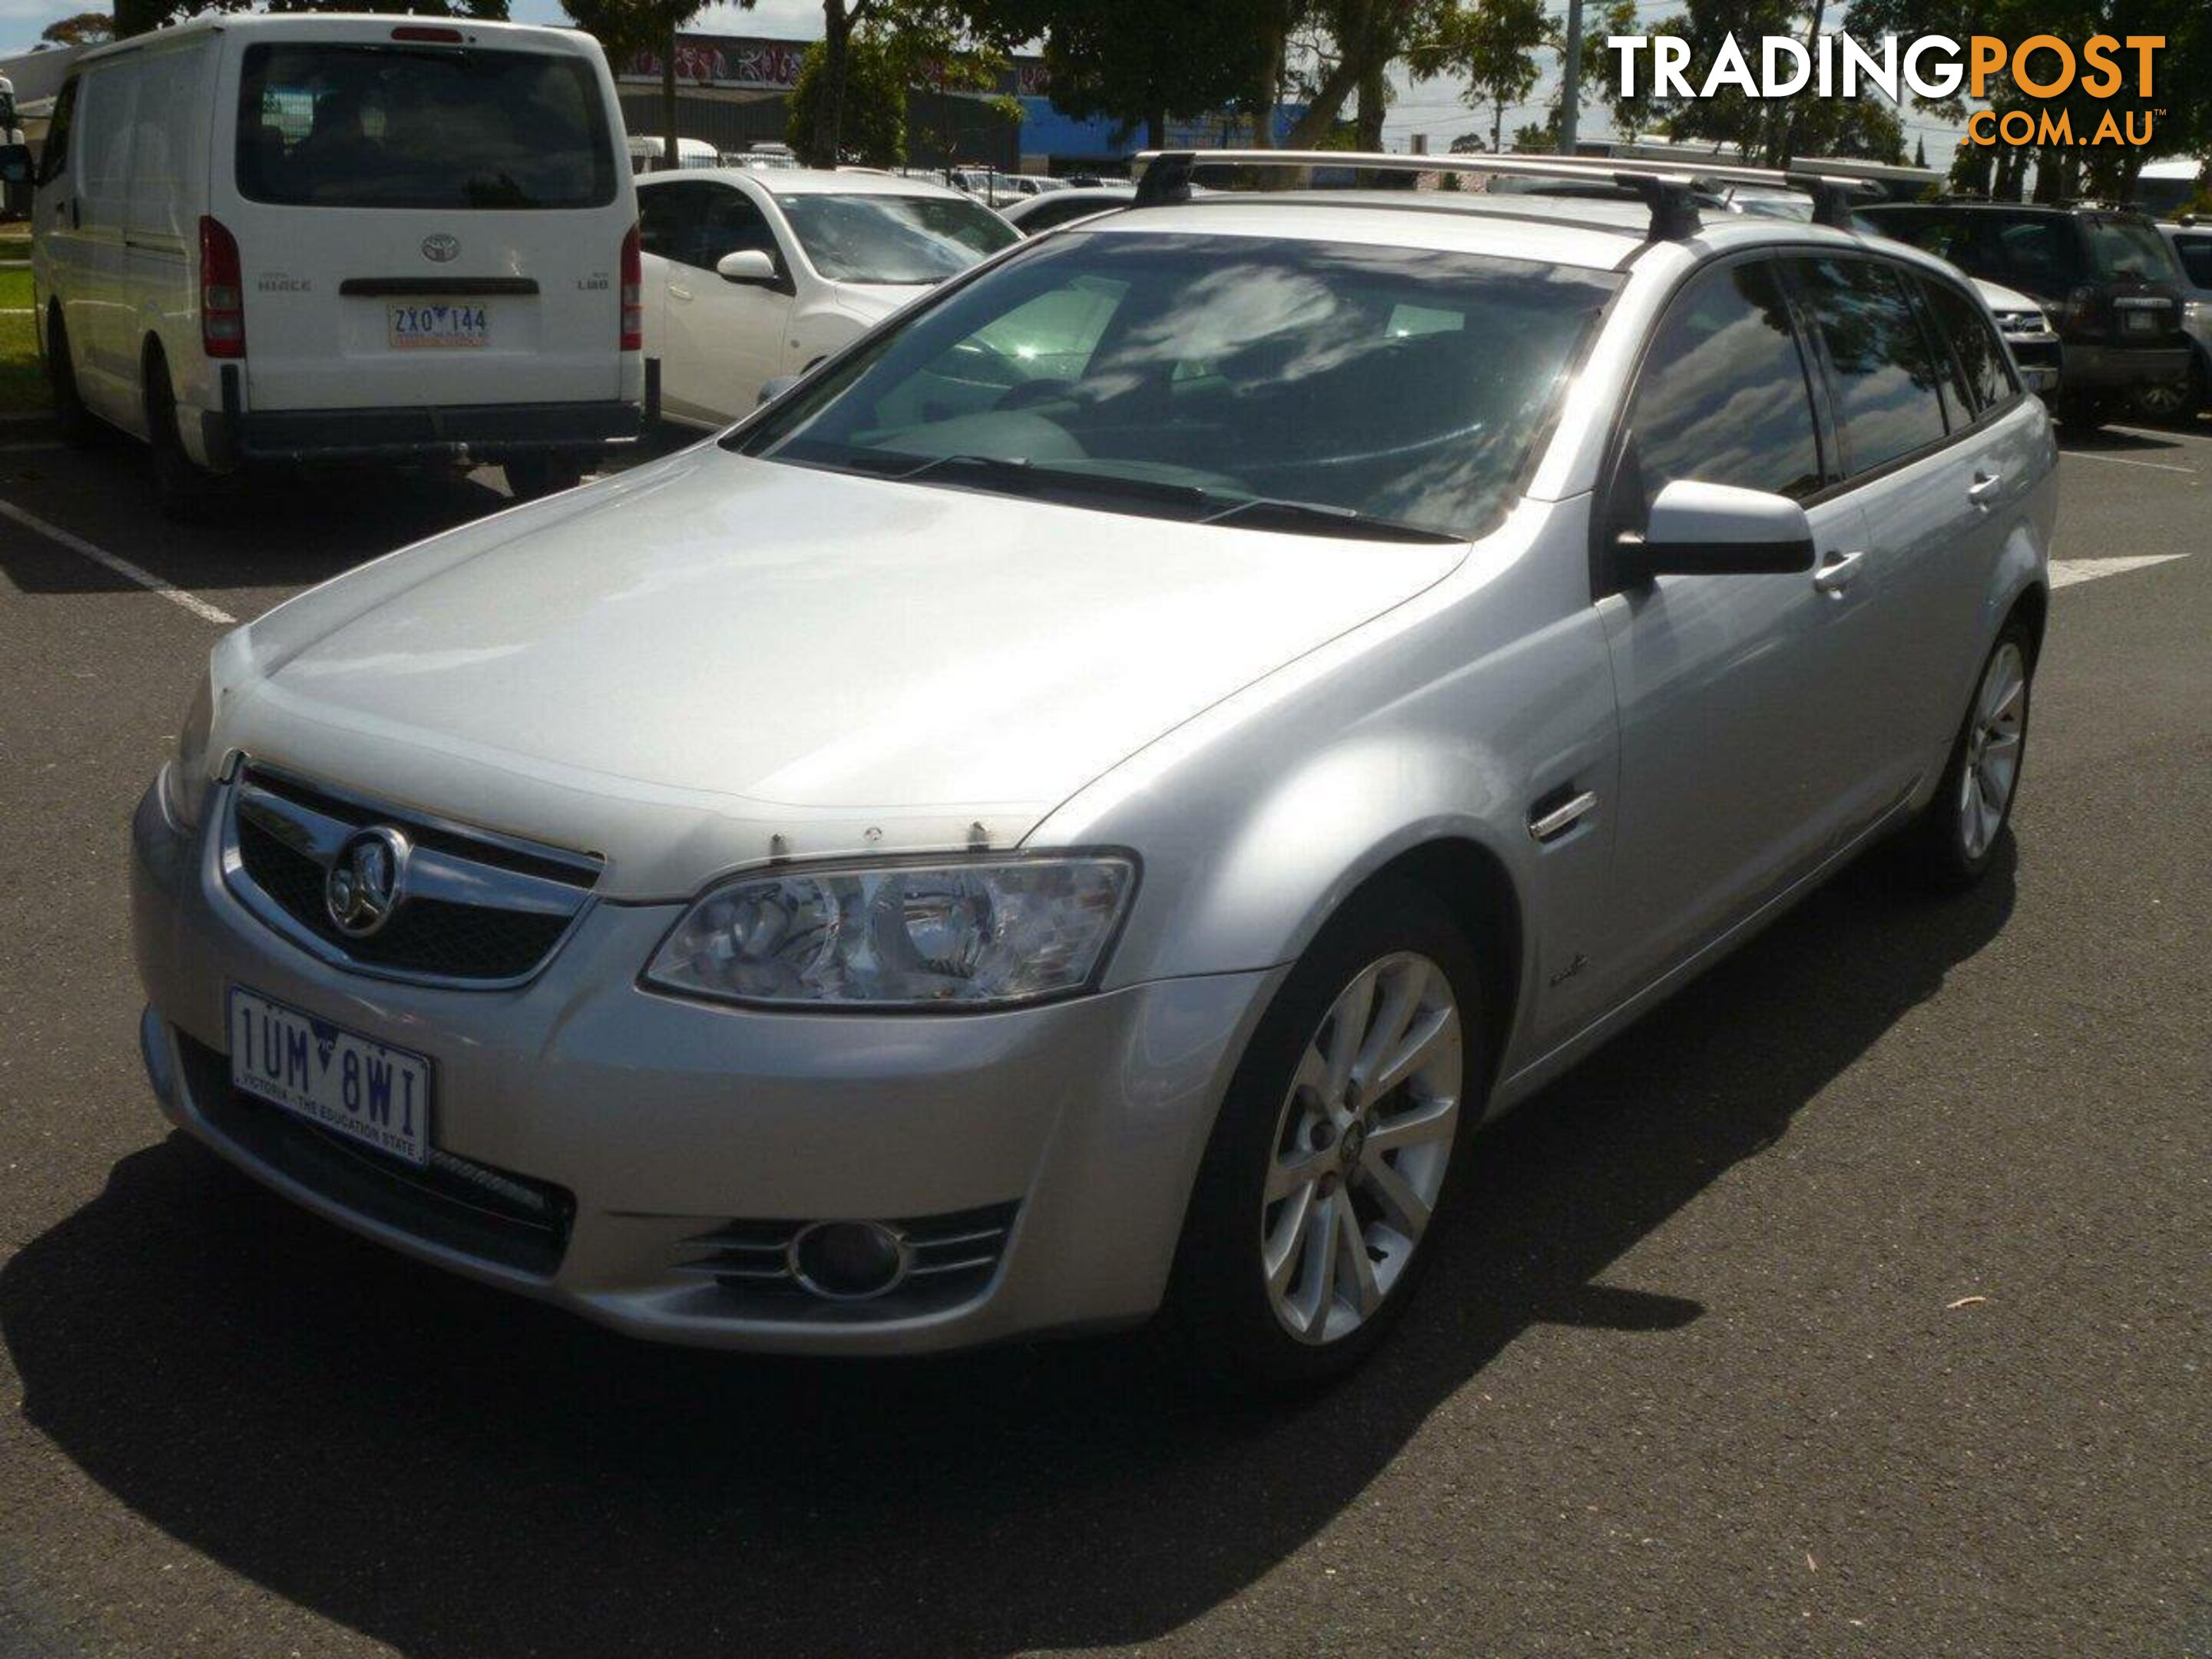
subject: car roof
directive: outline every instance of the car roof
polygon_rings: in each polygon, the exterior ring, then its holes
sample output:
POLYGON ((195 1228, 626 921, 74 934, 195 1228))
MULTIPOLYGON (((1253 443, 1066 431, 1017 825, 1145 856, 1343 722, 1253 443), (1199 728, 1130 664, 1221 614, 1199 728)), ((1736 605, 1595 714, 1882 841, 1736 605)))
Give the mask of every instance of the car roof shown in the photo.
MULTIPOLYGON (((1638 201, 1478 192, 1328 190, 1300 192, 1220 192, 1173 205, 1138 206, 1074 228, 1102 234, 1211 233, 1435 248, 1595 269, 1620 269, 1651 244, 1650 210, 1638 201)), ((1863 246, 1867 239, 1831 228, 1787 220, 1738 216, 1717 209, 1708 211, 1693 240, 1711 251, 1776 244, 1863 246)), ((1910 253, 1944 270, 1940 262, 1884 241, 1881 252, 1910 253)))
POLYGON ((801 168, 761 168, 734 166, 686 168, 641 175, 636 182, 640 189, 653 188, 664 180, 719 180, 750 184, 776 195, 814 194, 865 195, 973 199, 963 193, 927 180, 882 173, 801 168))

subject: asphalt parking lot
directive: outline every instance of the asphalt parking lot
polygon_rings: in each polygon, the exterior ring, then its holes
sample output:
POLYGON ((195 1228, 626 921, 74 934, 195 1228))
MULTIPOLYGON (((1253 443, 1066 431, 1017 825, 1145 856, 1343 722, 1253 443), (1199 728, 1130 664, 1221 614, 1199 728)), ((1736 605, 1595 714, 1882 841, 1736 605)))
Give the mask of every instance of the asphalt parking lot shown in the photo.
POLYGON ((2013 852, 1977 893, 1930 903, 1859 867, 1481 1141, 1480 1169, 1398 1338, 1346 1387, 1294 1410, 1232 1416, 1185 1394, 1143 1339, 1042 1346, 895 1366, 774 1363, 652 1349, 410 1264, 283 1206, 165 1129, 142 1082, 123 884, 129 811, 163 756, 221 618, 247 620, 308 583, 504 502, 484 477, 318 477, 257 490, 226 523, 179 531, 155 517, 143 459, 118 442, 84 454, 0 436, 0 1655, 994 1654, 1146 1647, 1172 1654, 2212 1656, 2212 471, 2211 422, 2184 433, 2112 431, 2063 460, 2060 568, 2013 852))

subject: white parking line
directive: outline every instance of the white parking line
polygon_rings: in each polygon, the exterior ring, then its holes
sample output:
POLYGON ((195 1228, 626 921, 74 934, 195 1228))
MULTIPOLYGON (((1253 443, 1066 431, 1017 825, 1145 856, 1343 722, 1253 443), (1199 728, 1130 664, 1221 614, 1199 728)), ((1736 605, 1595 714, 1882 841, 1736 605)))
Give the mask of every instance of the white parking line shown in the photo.
POLYGON ((225 611, 149 572, 5 501, 0 501, 0 515, 40 534, 177 605, 207 622, 228 626, 237 620, 225 611))
POLYGON ((2052 560, 2050 564, 2051 583, 2054 589, 2112 575, 2147 568, 2190 556, 2186 554, 2166 554, 2152 556, 2135 556, 2099 560, 2052 560))
POLYGON ((2086 450, 2069 450, 2063 453, 2071 458, 2083 459, 2194 476, 2197 469, 2168 464, 2143 461, 2086 450))

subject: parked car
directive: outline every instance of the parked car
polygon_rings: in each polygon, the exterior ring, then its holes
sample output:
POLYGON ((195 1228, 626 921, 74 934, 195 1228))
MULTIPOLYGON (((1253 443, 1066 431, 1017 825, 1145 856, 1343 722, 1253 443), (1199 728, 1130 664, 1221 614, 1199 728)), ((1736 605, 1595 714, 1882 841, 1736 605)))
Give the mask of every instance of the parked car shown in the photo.
POLYGON ((1018 240, 999 216, 954 191, 895 175, 842 171, 719 169, 644 178, 636 183, 642 233, 644 330, 647 352, 661 363, 661 410, 665 417, 690 425, 720 426, 752 410, 768 380, 799 372, 852 340, 927 288, 1018 240))
MULTIPOLYGON (((626 141, 632 173, 640 175, 666 170, 662 165, 666 153, 665 139, 659 136, 630 135, 626 141)), ((714 146, 707 141, 678 137, 676 170, 711 168, 724 165, 714 146)))
POLYGON ((1032 242, 933 292, 719 441, 418 544, 313 590, 223 639, 134 828, 133 900, 147 1066, 165 1111, 190 1133, 297 1203, 415 1256, 647 1337, 738 1348, 881 1354, 1141 1322, 1165 1303, 1206 1367, 1246 1384, 1310 1383, 1356 1362, 1402 1310, 1476 1133, 1884 837, 1941 885, 1972 884, 2002 858, 2045 614, 2057 448, 1976 295, 1939 260, 1831 228, 1598 202, 1395 193, 1336 205, 1297 194, 1152 202, 1032 242))
POLYGON ((32 247, 34 312, 54 402, 65 432, 80 436, 95 419, 148 441, 163 503, 182 512, 205 501, 219 476, 252 460, 471 459, 503 463, 520 495, 566 485, 605 445, 639 435, 647 380, 638 324, 635 210, 613 83, 596 42, 573 30, 378 17, 223 15, 135 37, 82 57, 62 86, 40 165, 32 247))
POLYGON ((1000 210, 1003 217, 1025 237, 1101 213, 1126 209, 1133 204, 1133 193, 1127 191, 1070 188, 1017 200, 1000 210))
POLYGON ((799 169, 802 165, 797 155, 786 143, 763 142, 752 143, 746 150, 721 152, 719 163, 725 167, 740 167, 756 170, 770 171, 799 169))
POLYGON ((1877 232, 1936 254, 1972 275, 2032 296, 2060 337, 2062 364, 2057 406, 2062 420, 2092 427, 2123 408, 2176 400, 2189 373, 2191 356, 2173 258, 2150 221, 2140 215, 2112 210, 2005 204, 1948 203, 1934 204, 1882 204, 1861 210, 1857 217, 1877 232))
POLYGON ((2158 224, 2157 228, 2174 254, 2184 297, 2184 327, 2193 346, 2190 372, 2174 402, 2163 410, 2153 405, 2147 412, 2168 418, 2190 415, 2203 408, 2212 395, 2212 225, 2191 222, 2158 224))

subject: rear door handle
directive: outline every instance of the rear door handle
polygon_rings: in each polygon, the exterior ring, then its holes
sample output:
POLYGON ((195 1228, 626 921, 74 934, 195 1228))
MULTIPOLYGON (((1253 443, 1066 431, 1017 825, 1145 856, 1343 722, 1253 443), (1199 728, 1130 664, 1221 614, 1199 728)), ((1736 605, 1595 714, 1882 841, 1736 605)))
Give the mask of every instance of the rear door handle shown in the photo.
POLYGON ((1856 577, 1862 567, 1865 556, 1863 550, 1847 553, 1831 553, 1814 575, 1814 585, 1817 591, 1832 595, 1839 594, 1856 577))
POLYGON ((671 283, 665 289, 670 299, 687 303, 692 300, 694 295, 688 289, 671 283))
POLYGON ((1996 497, 2002 481, 2000 474, 1977 471, 1972 483, 1966 492, 1969 500, 1978 504, 1986 504, 1996 497))

